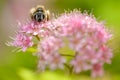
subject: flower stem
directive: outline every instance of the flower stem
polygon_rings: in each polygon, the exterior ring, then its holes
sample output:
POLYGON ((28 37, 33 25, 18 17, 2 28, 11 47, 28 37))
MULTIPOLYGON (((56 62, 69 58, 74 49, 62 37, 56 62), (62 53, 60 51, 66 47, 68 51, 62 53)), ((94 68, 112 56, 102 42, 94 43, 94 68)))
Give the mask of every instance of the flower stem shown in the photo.
POLYGON ((75 57, 74 55, 65 54, 61 54, 59 55, 64 56, 75 57))
POLYGON ((40 39, 38 35, 34 36, 36 37, 39 42, 40 40, 40 39))
POLYGON ((68 64, 64 63, 64 64, 66 67, 67 69, 68 67, 69 73, 70 74, 72 74, 73 69, 72 65, 71 68, 68 64))

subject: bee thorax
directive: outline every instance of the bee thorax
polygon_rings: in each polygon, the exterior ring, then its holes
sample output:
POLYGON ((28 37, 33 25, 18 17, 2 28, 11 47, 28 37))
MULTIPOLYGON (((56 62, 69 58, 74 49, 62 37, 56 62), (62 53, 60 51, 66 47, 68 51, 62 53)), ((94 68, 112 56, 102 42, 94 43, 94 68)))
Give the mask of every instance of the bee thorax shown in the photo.
POLYGON ((45 14, 44 14, 40 12, 36 12, 33 17, 34 20, 38 22, 40 22, 44 20, 45 18, 45 14))

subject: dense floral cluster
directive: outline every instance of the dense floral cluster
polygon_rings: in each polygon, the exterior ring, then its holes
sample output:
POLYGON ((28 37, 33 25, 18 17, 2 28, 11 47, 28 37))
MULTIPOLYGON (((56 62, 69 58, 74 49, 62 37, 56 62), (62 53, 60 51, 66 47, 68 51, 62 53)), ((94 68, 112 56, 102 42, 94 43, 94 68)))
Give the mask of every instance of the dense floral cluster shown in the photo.
POLYGON ((104 72, 103 69, 104 62, 105 63, 111 63, 112 53, 111 49, 106 45, 106 44, 111 37, 111 34, 106 30, 105 25, 101 22, 97 22, 95 18, 94 17, 84 13, 82 13, 76 10, 77 11, 74 11, 69 13, 65 13, 58 17, 59 18, 49 20, 49 21, 42 23, 37 23, 33 21, 24 25, 20 25, 20 29, 17 34, 12 43, 12 46, 22 48, 23 52, 24 50, 25 52, 28 47, 32 47, 33 43, 33 37, 36 37, 38 40, 37 47, 37 55, 39 58, 39 62, 38 66, 40 70, 45 70, 46 68, 55 69, 57 68, 64 69, 64 65, 68 65, 73 72, 78 73, 83 72, 81 71, 91 70, 91 75, 94 77, 98 76, 102 76, 104 72), (71 61, 68 62, 66 58, 67 55, 70 55, 70 54, 62 53, 61 54, 60 49, 65 47, 66 46, 74 52, 72 56, 72 57, 71 61))

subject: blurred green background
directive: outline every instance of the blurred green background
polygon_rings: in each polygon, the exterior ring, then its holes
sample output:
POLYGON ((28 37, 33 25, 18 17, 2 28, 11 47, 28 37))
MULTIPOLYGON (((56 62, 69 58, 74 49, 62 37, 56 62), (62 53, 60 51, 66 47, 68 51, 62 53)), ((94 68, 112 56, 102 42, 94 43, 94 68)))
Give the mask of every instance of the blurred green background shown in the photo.
POLYGON ((0 0, 0 80, 120 80, 120 0, 0 0), (9 36, 13 36, 15 33, 16 28, 17 30, 17 24, 16 20, 20 20, 21 22, 25 20, 26 20, 26 14, 28 19, 29 17, 28 13, 30 8, 33 7, 38 4, 42 4, 46 6, 47 9, 56 14, 60 14, 61 13, 65 10, 77 8, 79 9, 80 8, 83 13, 85 9, 88 13, 92 13, 96 17, 98 21, 103 20, 106 22, 106 26, 108 26, 108 27, 113 34, 113 39, 110 41, 109 46, 113 48, 114 58, 112 59, 112 63, 111 65, 105 64, 104 69, 105 67, 105 74, 103 77, 99 78, 92 79, 89 72, 83 73, 81 73, 77 75, 68 76, 65 72, 60 70, 52 71, 46 71, 45 73, 39 74, 35 71, 37 71, 37 58, 30 53, 32 52, 22 53, 24 52, 19 52, 17 53, 12 51, 14 48, 6 46, 5 43, 10 40, 9 36))

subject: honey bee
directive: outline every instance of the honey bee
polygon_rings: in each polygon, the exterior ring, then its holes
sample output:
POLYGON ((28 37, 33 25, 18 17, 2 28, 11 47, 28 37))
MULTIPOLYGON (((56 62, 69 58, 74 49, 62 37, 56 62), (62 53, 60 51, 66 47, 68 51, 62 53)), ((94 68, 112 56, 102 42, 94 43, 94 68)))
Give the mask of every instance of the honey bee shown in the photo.
POLYGON ((45 6, 39 5, 36 7, 31 9, 30 12, 31 19, 37 22, 44 22, 48 21, 50 17, 50 13, 48 9, 47 11, 44 7, 45 6))

